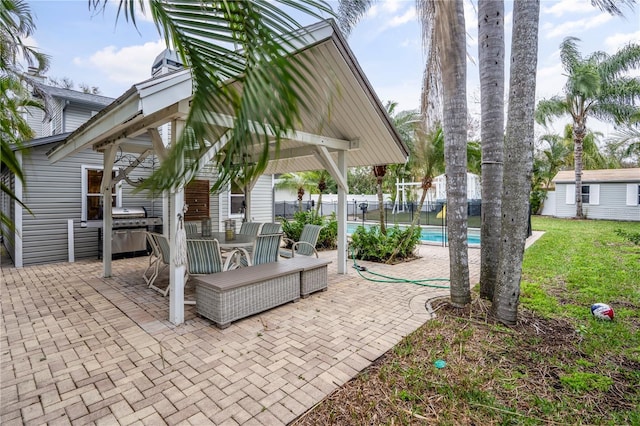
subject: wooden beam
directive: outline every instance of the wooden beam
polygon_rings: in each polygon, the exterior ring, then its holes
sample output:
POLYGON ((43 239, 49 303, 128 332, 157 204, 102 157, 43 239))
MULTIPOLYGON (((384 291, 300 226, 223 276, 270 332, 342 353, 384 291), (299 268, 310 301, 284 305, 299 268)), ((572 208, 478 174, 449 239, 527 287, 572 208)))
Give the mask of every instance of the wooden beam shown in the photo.
MULTIPOLYGON (((298 131, 290 131, 282 138, 311 145, 325 146, 325 147, 337 150, 349 150, 358 148, 358 142, 340 139, 298 131)), ((209 113, 207 123, 222 127, 233 128, 236 119, 230 115, 215 113, 209 113)), ((276 136, 271 130, 263 128, 256 122, 250 122, 249 124, 252 132, 259 135, 263 135, 274 137, 276 136)))
POLYGON ((336 181, 339 187, 348 193, 348 186, 346 176, 344 176, 339 167, 334 161, 326 148, 322 146, 318 146, 316 149, 316 155, 318 159, 325 167, 330 174, 336 181))
POLYGON ((160 162, 164 161, 167 157, 168 153, 166 148, 163 143, 162 138, 157 128, 148 128, 147 131, 151 140, 153 148, 156 154, 160 160, 160 162))

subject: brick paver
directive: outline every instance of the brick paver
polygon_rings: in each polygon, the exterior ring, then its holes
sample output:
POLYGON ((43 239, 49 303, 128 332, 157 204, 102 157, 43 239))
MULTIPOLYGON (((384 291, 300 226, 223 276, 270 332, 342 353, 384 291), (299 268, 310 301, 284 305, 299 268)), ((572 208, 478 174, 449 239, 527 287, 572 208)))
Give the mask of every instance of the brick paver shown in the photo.
MULTIPOLYGON (((429 299, 449 291, 405 283, 381 283, 364 280, 351 267, 348 275, 338 275, 332 262, 329 272, 329 290, 234 323, 223 331, 196 315, 194 306, 186 306, 186 323, 176 327, 168 321, 168 299, 147 288, 141 276, 147 264, 146 257, 113 261, 113 278, 101 278, 102 264, 98 261, 52 264, 18 269, 4 265, 1 270, 2 334, 0 341, 1 370, 0 397, 0 423, 5 424, 194 424, 287 424, 338 388, 430 318, 425 305, 429 299)), ((448 249, 435 246, 421 246, 422 259, 398 265, 361 264, 381 274, 415 279, 449 277, 448 249)), ((478 280, 479 249, 469 249, 472 283, 478 280)), ((324 257, 336 259, 336 251, 320 253, 324 257)), ((193 289, 188 284, 186 298, 193 298, 193 289)), ((167 271, 158 280, 167 285, 167 271)))

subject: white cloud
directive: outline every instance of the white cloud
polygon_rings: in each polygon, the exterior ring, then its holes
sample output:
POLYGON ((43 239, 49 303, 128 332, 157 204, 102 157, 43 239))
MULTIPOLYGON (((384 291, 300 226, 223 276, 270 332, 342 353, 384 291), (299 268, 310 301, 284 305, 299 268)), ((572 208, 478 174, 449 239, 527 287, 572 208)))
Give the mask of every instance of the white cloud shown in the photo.
POLYGON ((625 45, 632 42, 637 44, 640 40, 640 30, 633 33, 617 33, 607 37, 604 41, 605 46, 607 51, 614 52, 618 50, 625 45))
POLYGON ((155 42, 148 42, 142 45, 138 45, 123 47, 118 49, 114 46, 107 46, 97 51, 87 58, 76 57, 73 61, 75 65, 85 68, 93 69, 104 74, 108 80, 117 83, 130 85, 148 78, 151 76, 151 71, 152 63, 156 56, 166 48, 163 40, 159 40, 155 42))
POLYGON ((574 35, 578 33, 582 33, 588 30, 602 26, 614 18, 610 15, 602 13, 596 16, 573 21, 569 21, 556 25, 549 23, 544 24, 541 29, 541 32, 547 40, 548 39, 556 37, 574 35))
POLYGON ((566 75, 564 75, 564 71, 560 62, 549 67, 539 68, 537 71, 537 77, 536 90, 538 99, 549 98, 553 96, 560 95, 563 93, 563 89, 566 82, 566 75))
POLYGON ((412 6, 401 15, 396 15, 392 17, 385 23, 384 28, 385 29, 397 27, 403 25, 416 19, 417 15, 415 7, 412 6))
MULTIPOLYGON (((401 1, 399 0, 385 0, 381 2, 381 8, 384 12, 393 13, 397 12, 401 7, 401 1)), ((402 2, 405 3, 407 2, 402 2)))
POLYGON ((565 14, 569 14, 573 15, 577 13, 584 13, 592 11, 593 7, 589 1, 585 0, 563 0, 556 2, 551 6, 546 5, 553 2, 543 2, 541 6, 541 10, 542 14, 549 14, 554 16, 559 17, 565 14))

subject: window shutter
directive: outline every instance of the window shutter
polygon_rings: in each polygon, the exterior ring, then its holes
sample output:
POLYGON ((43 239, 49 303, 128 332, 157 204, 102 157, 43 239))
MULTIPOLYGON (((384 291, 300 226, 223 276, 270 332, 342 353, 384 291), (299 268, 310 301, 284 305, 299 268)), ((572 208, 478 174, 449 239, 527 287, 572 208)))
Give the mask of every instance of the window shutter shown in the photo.
POLYGON ((204 219, 209 217, 210 202, 209 184, 209 180, 192 180, 185 188, 184 196, 185 202, 188 206, 188 209, 185 215, 185 221, 190 221, 204 219))
POLYGON ((566 187, 566 196, 565 203, 568 204, 575 204, 575 184, 567 184, 566 187))
POLYGON ((629 206, 634 206, 638 205, 639 197, 640 185, 636 184, 627 184, 626 199, 626 205, 629 206))
POLYGON ((592 205, 599 205, 599 193, 600 185, 598 184, 590 184, 590 193, 589 204, 592 205))

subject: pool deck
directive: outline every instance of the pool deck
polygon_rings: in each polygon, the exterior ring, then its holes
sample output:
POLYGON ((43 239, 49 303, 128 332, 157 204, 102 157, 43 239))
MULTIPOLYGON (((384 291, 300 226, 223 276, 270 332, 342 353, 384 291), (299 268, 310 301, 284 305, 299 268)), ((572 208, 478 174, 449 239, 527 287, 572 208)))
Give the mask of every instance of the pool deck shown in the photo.
MULTIPOLYGON (((262 425, 288 424, 353 377, 432 317, 426 301, 448 294, 448 290, 407 284, 376 283, 362 278, 351 267, 348 275, 337 275, 334 261, 329 268, 329 290, 233 323, 228 329, 220 330, 196 314, 194 306, 186 306, 186 323, 175 327, 168 320, 168 300, 146 286, 141 276, 148 263, 146 257, 113 261, 113 278, 101 278, 102 264, 95 260, 35 266, 17 269, 3 262, 1 270, 2 334, 0 340, 0 423, 4 425, 38 424, 155 425, 171 424, 262 425)), ((449 277, 448 248, 423 244, 419 249, 421 259, 396 265, 360 263, 382 274, 412 278, 449 277)), ((478 281, 480 250, 469 249, 470 282, 478 281)), ((321 258, 336 259, 336 251, 321 252, 321 258)), ((167 272, 160 276, 166 286, 167 272)))

